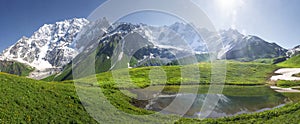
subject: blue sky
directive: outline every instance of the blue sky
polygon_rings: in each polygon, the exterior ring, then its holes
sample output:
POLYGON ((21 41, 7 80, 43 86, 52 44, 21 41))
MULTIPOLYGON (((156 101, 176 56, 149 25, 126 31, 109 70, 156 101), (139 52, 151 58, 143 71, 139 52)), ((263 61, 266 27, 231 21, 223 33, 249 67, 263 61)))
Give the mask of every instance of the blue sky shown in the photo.
MULTIPOLYGON (((275 42, 286 48, 291 48, 300 44, 300 9, 298 6, 300 2, 299 0, 193 0, 209 17, 217 29, 223 29, 234 28, 245 34, 256 35, 270 42, 275 42)), ((52 23, 76 17, 86 17, 105 0, 0 0, 0 17, 1 15, 0 24, 0 51, 13 44, 23 36, 30 36, 41 26, 46 23, 52 23)), ((169 18, 162 15, 152 15, 151 13, 145 14, 145 13, 138 16, 133 16, 129 21, 146 23, 150 23, 155 25, 173 23, 172 18, 169 18), (157 17, 160 19, 153 19, 153 17, 157 17)), ((132 2, 127 4, 132 5, 132 2)))
POLYGON ((38 30, 39 27, 46 23, 53 23, 59 21, 76 17, 86 17, 95 9, 102 3, 105 1, 103 0, 0 0, 0 28, 1 26, 0 33, 0 44, 1 42, 0 49, 1 51, 14 43, 23 36, 28 36, 28 37, 32 35, 34 31, 38 30))

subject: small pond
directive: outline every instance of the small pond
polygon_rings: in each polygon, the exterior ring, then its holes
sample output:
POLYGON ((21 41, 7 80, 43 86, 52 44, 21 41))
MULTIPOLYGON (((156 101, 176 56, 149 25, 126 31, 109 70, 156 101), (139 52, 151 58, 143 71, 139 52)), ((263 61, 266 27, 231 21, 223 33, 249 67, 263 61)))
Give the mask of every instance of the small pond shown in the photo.
MULTIPOLYGON (((219 100, 215 107, 209 111, 201 111, 210 113, 208 117, 211 118, 216 118, 220 117, 231 116, 239 114, 248 113, 259 112, 283 106, 287 102, 287 98, 266 86, 249 86, 245 87, 241 86, 225 86, 224 89, 223 94, 210 94, 212 98, 219 98, 219 100)), ((184 110, 184 116, 194 118, 198 117, 206 97, 208 93, 205 93, 209 86, 200 86, 199 92, 195 93, 188 93, 189 89, 195 88, 197 86, 187 86, 183 87, 184 92, 178 92, 178 87, 174 86, 168 86, 164 87, 156 86, 151 88, 130 90, 140 99, 147 99, 147 103, 142 105, 135 105, 146 109, 160 112, 166 114, 177 114, 181 115, 184 110), (165 89, 162 91, 158 90, 160 89, 165 89)))

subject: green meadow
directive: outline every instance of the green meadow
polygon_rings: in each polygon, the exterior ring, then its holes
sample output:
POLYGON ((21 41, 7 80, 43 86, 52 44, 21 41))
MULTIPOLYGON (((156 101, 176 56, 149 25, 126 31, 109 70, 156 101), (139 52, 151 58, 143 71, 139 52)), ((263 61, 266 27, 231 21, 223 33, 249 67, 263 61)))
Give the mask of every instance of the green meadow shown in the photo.
MULTIPOLYGON (((47 81, 39 81, 35 80, 3 73, 0 73, 1 96, 0 113, 1 122, 4 123, 88 123, 97 123, 86 111, 78 97, 76 91, 73 81, 53 82, 50 80, 54 77, 49 77, 47 81)), ((181 74, 180 70, 181 66, 165 66, 161 67, 165 72, 167 76, 166 81, 161 83, 159 81, 153 84, 148 76, 151 70, 158 67, 146 67, 130 69, 129 74, 133 85, 127 85, 125 81, 117 85, 116 84, 111 72, 106 72, 95 75, 98 81, 92 85, 77 85, 77 88, 82 88, 86 90, 96 91, 100 87, 102 92, 110 103, 117 109, 130 114, 141 115, 156 113, 135 106, 134 104, 142 104, 132 98, 121 90, 140 88, 144 88, 154 85, 148 90, 156 90, 154 86, 167 85, 163 92, 178 92, 179 88, 185 89, 183 91, 188 93, 193 88, 200 86, 198 93, 205 93, 209 87, 211 68, 210 63, 199 63, 198 65, 200 72, 200 84, 181 84, 181 74)), ((280 68, 275 65, 252 62, 247 63, 243 62, 228 61, 226 77, 223 93, 229 95, 233 95, 237 94, 241 96, 252 96, 264 94, 272 94, 274 91, 267 89, 265 85, 274 70, 280 68)), ((285 93, 281 94, 287 97, 293 102, 283 107, 259 113, 236 115, 238 116, 213 119, 207 119, 201 120, 189 118, 182 118, 174 123, 252 123, 299 122, 300 108, 298 94, 285 93)), ((173 123, 165 120, 169 118, 179 118, 174 115, 168 115, 158 114, 159 119, 150 116, 148 119, 155 122, 173 123)), ((101 117, 111 121, 122 122, 123 119, 129 121, 133 118, 110 118, 114 115, 106 114, 103 110, 101 117)), ((85 84, 91 78, 88 77, 79 79, 79 83, 85 84)), ((194 82, 198 82, 193 79, 185 79, 194 82)), ((133 95, 135 94, 127 93, 133 95)))

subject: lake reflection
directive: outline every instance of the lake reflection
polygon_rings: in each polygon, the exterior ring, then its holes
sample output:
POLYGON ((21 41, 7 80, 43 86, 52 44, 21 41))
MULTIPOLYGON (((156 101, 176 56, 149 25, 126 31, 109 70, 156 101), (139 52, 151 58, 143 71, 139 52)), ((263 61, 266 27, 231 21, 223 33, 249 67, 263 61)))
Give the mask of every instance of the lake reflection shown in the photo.
MULTIPOLYGON (((209 109, 213 111, 204 111, 202 112, 210 113, 208 117, 211 118, 215 118, 235 115, 245 113, 259 112, 282 106, 286 103, 286 98, 280 94, 273 92, 266 94, 244 96, 234 95, 234 96, 219 94, 210 94, 213 98, 219 97, 219 101, 213 109, 209 109)), ((199 117, 200 111, 207 94, 199 94, 185 93, 167 94, 161 93, 159 94, 153 95, 149 101, 148 105, 145 106, 146 109, 156 111, 167 114, 177 114, 182 115, 184 110, 184 116, 187 117, 195 118, 199 117), (191 105, 188 110, 186 107, 191 105)), ((135 91, 136 94, 145 94, 145 92, 139 92, 135 91)))

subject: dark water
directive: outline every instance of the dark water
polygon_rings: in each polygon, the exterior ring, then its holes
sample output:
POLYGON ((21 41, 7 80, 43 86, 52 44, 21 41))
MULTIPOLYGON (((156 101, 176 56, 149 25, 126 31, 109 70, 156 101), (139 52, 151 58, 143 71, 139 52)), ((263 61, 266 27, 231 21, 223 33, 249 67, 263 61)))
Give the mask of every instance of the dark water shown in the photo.
MULTIPOLYGON (((282 106, 286 103, 286 99, 283 95, 279 95, 275 91, 274 94, 270 93, 266 94, 244 96, 234 95, 234 96, 219 94, 212 94, 208 96, 214 99, 218 98, 220 100, 214 105, 213 103, 209 104, 211 108, 207 110, 202 109, 204 101, 208 94, 201 94, 181 93, 169 94, 171 93, 166 94, 162 93, 158 94, 152 94, 153 96, 149 101, 149 103, 144 107, 147 109, 156 111, 167 114, 175 114, 182 115, 186 117, 196 118, 202 113, 200 112, 207 114, 209 118, 216 118, 220 117, 231 116, 239 114, 246 113, 258 112, 272 109, 278 107, 282 106)), ((145 95, 145 92, 135 92, 137 95, 141 94, 145 95)))

